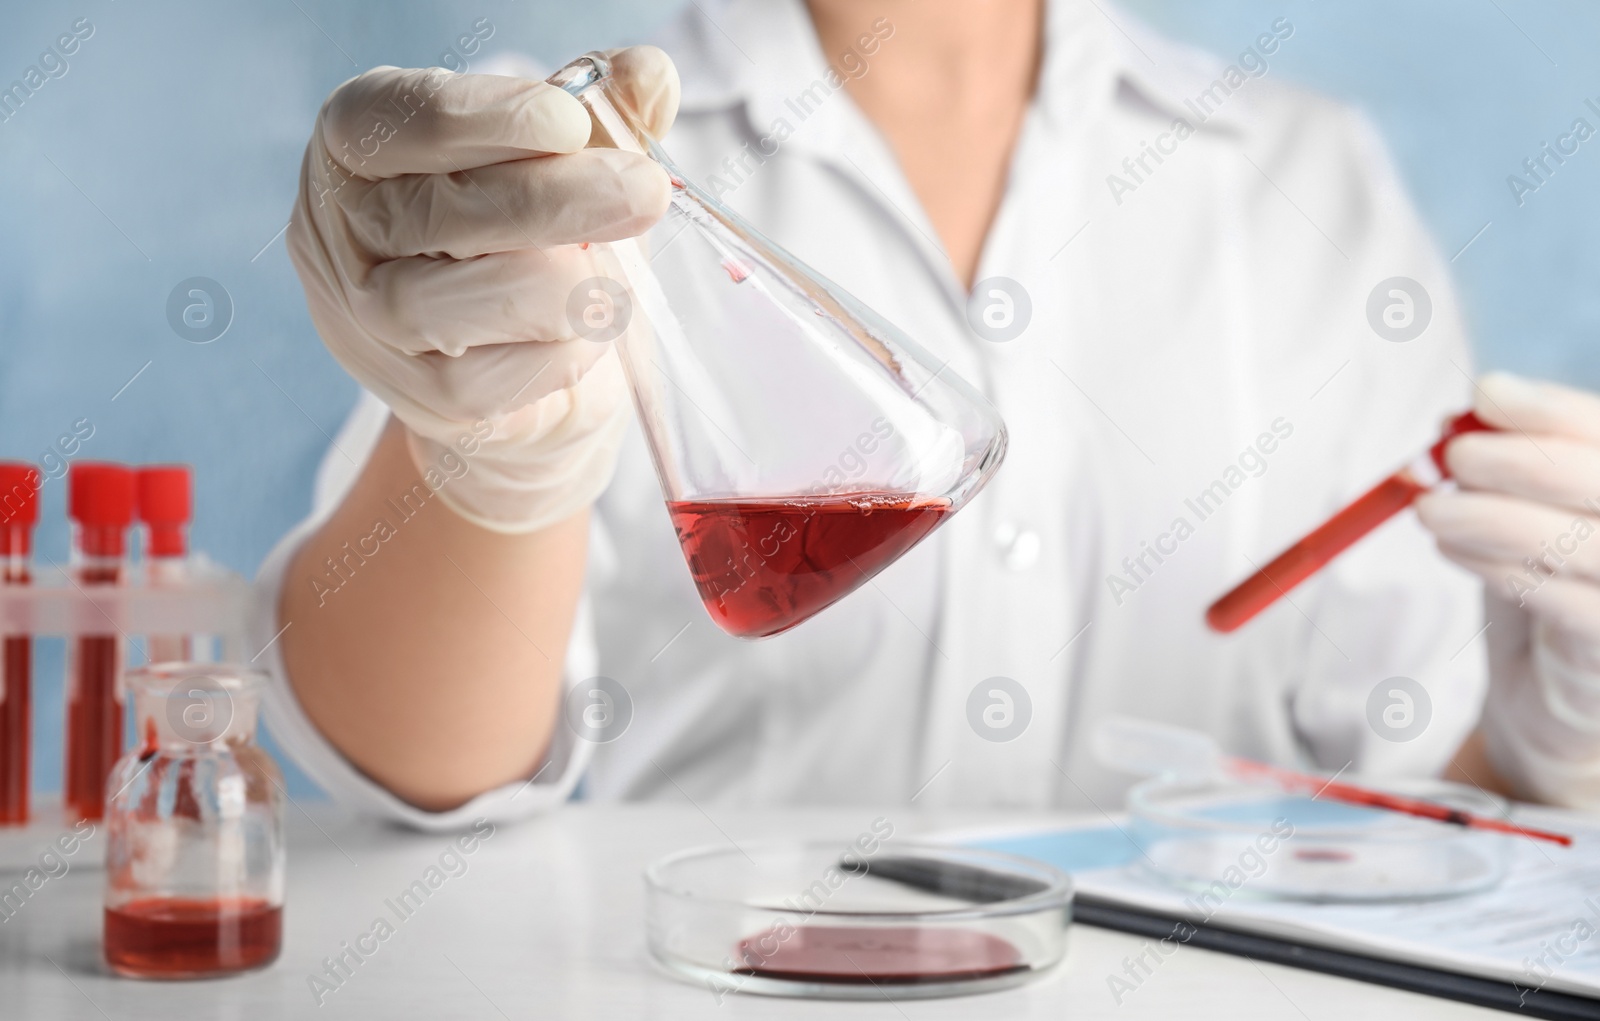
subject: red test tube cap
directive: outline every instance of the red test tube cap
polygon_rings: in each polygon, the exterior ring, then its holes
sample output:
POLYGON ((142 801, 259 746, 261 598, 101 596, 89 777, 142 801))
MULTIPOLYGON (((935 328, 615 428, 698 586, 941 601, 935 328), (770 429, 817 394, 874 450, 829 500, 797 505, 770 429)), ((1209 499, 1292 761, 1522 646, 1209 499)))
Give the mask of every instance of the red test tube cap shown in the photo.
POLYGON ((43 478, 36 466, 23 462, 0 462, 0 526, 32 526, 38 521, 38 498, 43 478))
POLYGON ((192 514, 192 474, 189 465, 146 465, 137 469, 137 515, 149 528, 149 547, 146 552, 155 556, 183 556, 186 552, 183 528, 190 522, 192 514))
POLYGON ((68 482, 69 516, 81 525, 128 527, 133 521, 135 502, 134 472, 127 466, 115 462, 73 462, 69 467, 68 482))
POLYGON ((133 470, 126 465, 109 462, 72 462, 68 474, 68 514, 78 525, 82 552, 90 556, 119 557, 124 554, 126 530, 132 523, 135 505, 135 482, 133 470))
POLYGON ((1442 477, 1452 478, 1446 459, 1446 452, 1451 441, 1466 433, 1484 431, 1498 431, 1497 427, 1484 422, 1473 410, 1453 416, 1448 419, 1439 440, 1431 447, 1429 453, 1442 477))

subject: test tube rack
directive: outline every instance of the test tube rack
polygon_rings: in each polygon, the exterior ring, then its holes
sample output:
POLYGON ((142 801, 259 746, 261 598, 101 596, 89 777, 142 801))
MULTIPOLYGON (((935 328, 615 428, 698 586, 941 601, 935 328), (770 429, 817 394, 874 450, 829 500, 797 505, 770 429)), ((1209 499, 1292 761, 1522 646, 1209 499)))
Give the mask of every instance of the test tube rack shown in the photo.
MULTIPOLYGON (((113 635, 125 639, 123 669, 134 640, 152 635, 202 635, 212 640, 217 661, 247 662, 262 650, 245 648, 254 590, 246 579, 197 553, 186 558, 183 579, 153 578, 144 563, 126 566, 122 581, 113 585, 84 585, 66 570, 49 564, 34 569, 30 584, 0 584, 0 637, 62 638, 113 635)), ((57 798, 34 795, 30 823, 20 826, 0 826, 0 894, 0 905, 16 874, 40 867, 43 854, 63 857, 62 840, 69 845, 82 836, 77 820, 66 818, 57 798)), ((77 840, 78 849, 67 860, 70 867, 103 866, 104 826, 96 821, 92 837, 77 840)), ((41 686, 35 649, 33 688, 36 703, 41 686)))

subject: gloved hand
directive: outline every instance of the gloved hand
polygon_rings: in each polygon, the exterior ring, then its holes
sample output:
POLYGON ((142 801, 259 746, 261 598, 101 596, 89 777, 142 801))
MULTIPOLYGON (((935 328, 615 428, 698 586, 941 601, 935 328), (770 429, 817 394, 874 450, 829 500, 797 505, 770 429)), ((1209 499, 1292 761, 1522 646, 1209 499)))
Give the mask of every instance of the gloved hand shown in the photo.
MULTIPOLYGON (((424 477, 452 450, 469 468, 438 491, 460 515, 486 528, 509 532, 531 531, 556 522, 592 502, 609 480, 630 404, 617 357, 610 344, 587 339, 568 315, 569 298, 581 281, 614 275, 605 249, 585 245, 640 235, 666 211, 670 186, 664 170, 644 157, 612 149, 587 149, 591 120, 577 99, 545 83, 509 77, 378 67, 342 84, 325 101, 308 144, 287 243, 318 332, 337 361, 388 405, 408 430, 412 455, 424 477)), ((615 80, 658 138, 668 130, 677 110, 678 78, 668 57, 651 46, 612 52, 615 80)))
POLYGON ((1486 579, 1491 683, 1483 724, 1490 759, 1525 796, 1571 805, 1600 805, 1600 397, 1553 384, 1492 373, 1481 380, 1475 410, 1487 422, 1507 431, 1463 435, 1448 445, 1446 458, 1460 489, 1427 494, 1417 501, 1417 511, 1447 557, 1486 579))

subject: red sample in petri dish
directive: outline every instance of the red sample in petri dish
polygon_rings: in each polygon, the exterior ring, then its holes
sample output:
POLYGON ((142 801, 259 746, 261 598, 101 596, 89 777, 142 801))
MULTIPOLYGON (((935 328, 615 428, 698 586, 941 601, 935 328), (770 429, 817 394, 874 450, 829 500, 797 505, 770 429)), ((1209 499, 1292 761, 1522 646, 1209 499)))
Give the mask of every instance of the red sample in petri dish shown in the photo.
POLYGON ((104 911, 104 955, 112 970, 127 976, 164 979, 208 977, 263 967, 278 958, 282 939, 282 908, 260 899, 203 899, 158 897, 136 900, 104 911))
POLYGON ((859 587, 929 534, 951 510, 949 500, 900 494, 852 494, 843 496, 671 501, 667 506, 704 605, 722 629, 744 639, 771 636, 795 626, 859 587))
POLYGON ((1029 965, 1015 946, 998 936, 976 930, 896 926, 871 927, 808 925, 788 930, 770 930, 740 941, 734 957, 746 963, 732 973, 792 981, 883 986, 957 982, 993 978, 1029 969, 1029 965))
MULTIPOLYGON (((3 671, 0 675, 0 825, 21 825, 29 822, 32 688, 32 637, 12 634, 3 638, 3 671)), ((9 585, 25 585, 31 582, 30 562, 32 530, 37 520, 41 476, 37 469, 26 463, 0 463, 0 582, 9 585)))

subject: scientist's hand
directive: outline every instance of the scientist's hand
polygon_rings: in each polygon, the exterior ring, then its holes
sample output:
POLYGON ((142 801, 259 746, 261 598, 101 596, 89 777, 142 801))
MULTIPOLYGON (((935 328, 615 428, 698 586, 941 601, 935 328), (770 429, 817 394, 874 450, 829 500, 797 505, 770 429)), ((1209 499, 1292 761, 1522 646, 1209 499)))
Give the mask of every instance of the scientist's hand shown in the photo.
MULTIPOLYGON (((566 518, 591 502, 609 481, 629 402, 617 357, 610 344, 583 338, 569 313, 569 299, 584 281, 611 276, 607 252, 584 244, 628 238, 646 231, 667 209, 670 183, 661 168, 640 155, 589 147, 590 119, 579 101, 552 85, 518 78, 380 66, 346 82, 328 96, 308 145, 287 241, 316 327, 335 359, 388 405, 408 430, 412 456, 424 478, 449 479, 438 491, 463 517, 500 532, 532 531, 566 518)), ((679 81, 669 58, 651 46, 613 52, 613 72, 655 135, 666 133, 676 113, 679 81)))
POLYGON ((1481 380, 1475 410, 1481 418, 1506 432, 1466 434, 1450 443, 1446 457, 1460 489, 1426 494, 1416 508, 1447 557, 1483 577, 1487 584, 1492 677, 1484 724, 1492 758, 1526 794, 1571 804, 1600 801, 1600 397, 1561 386, 1492 373, 1481 380))

